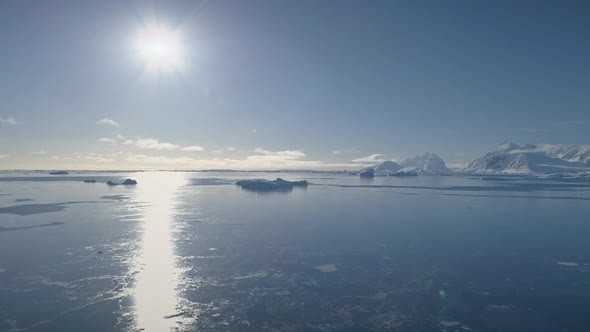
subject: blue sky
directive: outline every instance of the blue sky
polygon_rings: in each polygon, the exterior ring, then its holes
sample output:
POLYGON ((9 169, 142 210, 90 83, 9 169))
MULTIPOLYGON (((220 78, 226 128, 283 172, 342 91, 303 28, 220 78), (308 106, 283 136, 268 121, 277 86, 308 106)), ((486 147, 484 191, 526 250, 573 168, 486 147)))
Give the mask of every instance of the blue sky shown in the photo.
POLYGON ((402 159, 429 151, 437 153, 451 164, 468 162, 506 139, 524 143, 588 144, 590 69, 588 5, 581 1, 176 1, 164 2, 80 1, 1 1, 0 6, 0 168, 351 168, 375 153, 384 156, 377 159, 402 159), (150 72, 132 47, 139 28, 156 24, 182 34, 185 65, 172 71, 150 72))

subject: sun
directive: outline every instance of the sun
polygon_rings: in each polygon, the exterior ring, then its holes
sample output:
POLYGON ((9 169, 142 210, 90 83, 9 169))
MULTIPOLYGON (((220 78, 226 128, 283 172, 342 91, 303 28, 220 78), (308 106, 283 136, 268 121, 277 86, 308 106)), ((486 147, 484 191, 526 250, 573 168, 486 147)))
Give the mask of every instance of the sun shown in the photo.
POLYGON ((148 71, 155 72, 163 72, 177 70, 181 68, 184 64, 184 50, 181 32, 172 30, 165 26, 159 25, 148 25, 138 30, 134 43, 134 48, 141 60, 146 64, 148 71))

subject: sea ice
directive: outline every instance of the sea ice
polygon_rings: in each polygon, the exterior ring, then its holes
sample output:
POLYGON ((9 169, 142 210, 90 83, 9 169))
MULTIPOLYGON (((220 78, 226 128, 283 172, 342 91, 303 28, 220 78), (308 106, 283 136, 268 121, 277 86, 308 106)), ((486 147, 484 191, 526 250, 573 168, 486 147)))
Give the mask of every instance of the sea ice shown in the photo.
POLYGON ((315 266, 314 269, 316 269, 324 273, 334 272, 338 270, 337 266, 334 264, 329 264, 325 265, 315 266))
POLYGON ((575 262, 571 262, 557 261, 559 262, 555 262, 559 265, 571 267, 575 267, 579 266, 579 264, 575 262))

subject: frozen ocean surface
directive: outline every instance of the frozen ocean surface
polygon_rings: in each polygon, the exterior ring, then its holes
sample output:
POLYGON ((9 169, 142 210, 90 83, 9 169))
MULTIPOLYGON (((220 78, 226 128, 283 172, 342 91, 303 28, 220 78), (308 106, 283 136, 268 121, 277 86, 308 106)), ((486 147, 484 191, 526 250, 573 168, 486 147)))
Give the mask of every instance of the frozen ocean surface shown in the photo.
POLYGON ((70 171, 70 175, 58 176, 40 172, 5 172, 0 175, 0 331, 255 331, 587 331, 590 321, 587 309, 590 305, 590 182, 512 177, 427 176, 409 177, 379 177, 371 179, 328 173, 176 172, 95 173, 70 171), (246 191, 235 185, 237 179, 276 179, 309 180, 309 186, 288 191, 261 193, 246 191), (137 186, 106 186, 107 180, 121 181, 127 178, 137 179, 137 186), (82 183, 86 179, 96 179, 98 183, 82 183))

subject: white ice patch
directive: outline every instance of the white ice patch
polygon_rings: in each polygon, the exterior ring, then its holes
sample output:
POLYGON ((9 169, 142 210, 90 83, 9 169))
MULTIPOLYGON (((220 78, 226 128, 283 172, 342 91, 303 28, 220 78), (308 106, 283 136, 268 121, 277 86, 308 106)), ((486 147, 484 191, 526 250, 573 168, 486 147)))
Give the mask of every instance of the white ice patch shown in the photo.
POLYGON ((579 264, 575 262, 571 262, 557 261, 559 262, 555 262, 559 265, 571 267, 575 267, 579 266, 579 264))
POLYGON ((458 331, 459 328, 462 331, 471 331, 473 330, 461 322, 453 321, 442 321, 441 320, 440 325, 441 326, 443 331, 448 331, 447 328, 453 329, 451 330, 453 331, 458 331))
POLYGON ((259 272, 251 274, 241 276, 233 277, 234 280, 238 280, 255 278, 264 277, 269 273, 265 271, 260 271, 262 272, 259 272))
POLYGON ((324 273, 334 272, 338 270, 335 264, 329 264, 325 265, 315 266, 314 269, 316 269, 324 273))
POLYGON ((505 305, 491 305, 487 307, 489 308, 488 309, 496 311, 509 311, 513 309, 514 308, 513 306, 505 305))

